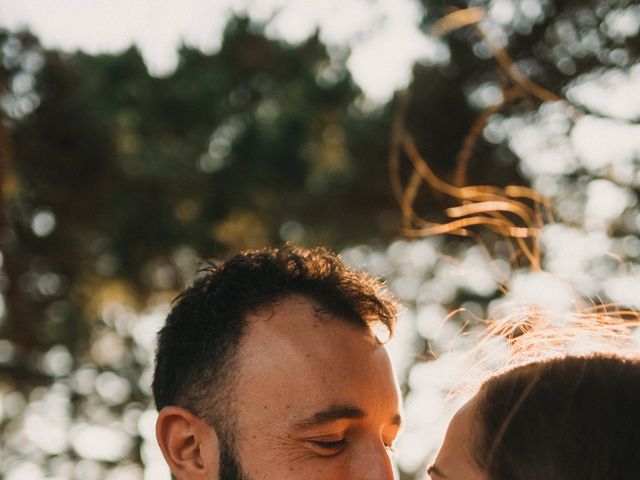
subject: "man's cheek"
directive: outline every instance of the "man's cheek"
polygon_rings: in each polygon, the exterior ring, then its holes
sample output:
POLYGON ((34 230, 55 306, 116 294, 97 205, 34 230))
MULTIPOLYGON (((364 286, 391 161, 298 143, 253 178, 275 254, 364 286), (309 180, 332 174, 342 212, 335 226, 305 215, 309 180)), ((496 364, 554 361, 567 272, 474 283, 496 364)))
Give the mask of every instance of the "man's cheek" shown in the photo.
POLYGON ((253 458, 247 471, 249 480, 346 480, 354 477, 349 475, 348 463, 345 458, 329 457, 322 457, 305 450, 283 452, 259 458, 253 458))

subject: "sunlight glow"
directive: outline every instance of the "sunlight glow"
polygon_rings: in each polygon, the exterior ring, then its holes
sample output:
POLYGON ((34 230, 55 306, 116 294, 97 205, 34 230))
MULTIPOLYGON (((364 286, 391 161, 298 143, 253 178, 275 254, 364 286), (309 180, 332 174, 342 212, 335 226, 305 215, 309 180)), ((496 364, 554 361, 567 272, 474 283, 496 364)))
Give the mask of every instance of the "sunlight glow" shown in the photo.
POLYGON ((44 237, 52 233, 55 228, 56 224, 56 220, 54 215, 52 211, 46 210, 40 210, 35 213, 32 220, 31 226, 33 231, 36 236, 40 237, 44 237))
POLYGON ((15 29, 27 26, 37 34, 45 46, 70 51, 81 49, 89 53, 120 52, 135 43, 144 55, 150 71, 157 75, 167 74, 175 68, 177 59, 176 48, 183 42, 206 51, 215 51, 219 47, 222 32, 230 12, 231 0, 213 2, 203 1, 193 2, 187 9, 182 2, 171 0, 150 0, 131 2, 127 0, 96 0, 89 2, 81 0, 28 0, 24 1, 2 0, 0 4, 0 25, 15 29))
POLYGON ((265 24, 267 36, 294 44, 302 42, 318 31, 321 40, 332 50, 351 51, 348 67, 369 100, 377 104, 385 103, 396 90, 409 85, 413 63, 420 58, 432 64, 448 60, 448 50, 444 44, 421 33, 419 27, 422 17, 422 8, 416 0, 328 0, 321 2, 302 0, 220 0, 215 2, 196 0, 190 2, 188 9, 180 0, 96 0, 89 2, 82 0, 0 0, 0 26, 16 29, 27 27, 35 33, 46 47, 72 51, 80 49, 88 53, 119 52, 134 44, 139 48, 151 73, 160 76, 171 74, 177 64, 177 50, 182 43, 212 54, 219 49, 224 28, 232 14, 245 15, 258 24, 265 24))
MULTIPOLYGON (((545 227, 542 234, 542 243, 546 253, 545 264, 545 270, 567 281, 575 288, 578 293, 588 297, 596 294, 600 286, 599 281, 603 279, 593 275, 592 268, 604 259, 612 249, 612 242, 603 231, 587 232, 559 224, 545 227)), ((604 270, 599 273, 605 276, 609 274, 608 270, 604 270)))
POLYGON ((567 92, 567 97, 572 101, 585 106, 591 110, 602 115, 624 120, 636 120, 640 118, 640 63, 627 70, 615 69, 604 72, 600 71, 587 74, 577 79, 567 92))
POLYGON ((566 114, 565 106, 557 103, 548 103, 543 105, 535 115, 513 119, 503 126, 509 134, 509 146, 514 153, 520 157, 520 167, 527 177, 533 178, 543 175, 566 175, 575 171, 577 164, 574 152, 568 137, 571 128, 571 124, 566 114))
POLYGON ((638 309, 640 309, 640 279, 637 274, 632 275, 620 275, 606 280, 604 287, 604 289, 608 297, 614 301, 624 305, 638 309))
POLYGON ((113 462, 121 461, 128 455, 133 445, 133 441, 125 432, 118 428, 112 427, 78 423, 72 428, 70 434, 72 445, 77 454, 86 459, 113 462))
MULTIPOLYGON (((406 427, 396 446, 398 464, 407 472, 417 472, 438 447, 450 418, 465 398, 461 395, 451 400, 447 395, 476 371, 468 355, 487 319, 528 305, 553 310, 564 323, 578 307, 601 298, 640 309, 640 281, 635 271, 640 251, 637 191, 640 187, 640 64, 619 63, 578 77, 565 91, 568 101, 547 101, 531 113, 511 115, 504 109, 490 117, 482 133, 489 143, 508 145, 522 175, 553 202, 560 218, 541 229, 542 271, 524 271, 508 253, 497 259, 471 240, 447 252, 442 238, 394 241, 389 247, 355 246, 340 254, 346 263, 385 279, 404 305, 395 335, 387 344, 397 375, 409 386, 405 409, 406 427), (622 237, 615 237, 617 225, 628 227, 622 237)), ((137 45, 152 75, 169 75, 175 68, 181 43, 210 54, 219 50, 224 28, 231 15, 246 15, 267 37, 296 46, 316 33, 333 58, 315 80, 329 84, 345 76, 341 58, 364 95, 355 104, 375 110, 411 81, 413 65, 439 65, 449 61, 450 52, 445 42, 422 31, 423 12, 419 0, 194 0, 187 3, 175 0, 0 0, 0 27, 32 29, 46 47, 71 52, 80 49, 90 54, 118 52, 137 45)), ((113 291, 101 307, 84 357, 73 358, 74 352, 62 345, 49 346, 37 354, 33 365, 54 379, 49 387, 37 387, 27 394, 0 388, 0 417, 12 435, 0 433, 8 451, 21 453, 2 470, 7 480, 71 478, 117 480, 168 480, 171 476, 155 439, 156 410, 139 399, 141 393, 150 396, 156 337, 170 307, 165 297, 137 309, 113 298, 113 291), (39 466, 40 458, 64 457, 46 472, 39 466), (139 454, 143 467, 128 463, 139 454), (136 371, 125 368, 135 362, 136 371)), ((552 60, 566 76, 577 70, 574 60, 602 47, 601 33, 621 41, 639 33, 640 6, 610 9, 600 31, 583 32, 560 19, 552 30, 567 47, 567 56, 552 60)), ((487 0, 487 30, 503 46, 514 31, 527 33, 545 14, 543 1, 529 0, 487 0)), ((247 127, 240 118, 233 117, 212 132, 207 150, 199 159, 200 171, 213 174, 225 165, 234 141, 247 127)), ((153 286, 168 290, 192 277, 198 253, 186 245, 149 270, 153 286)), ((16 118, 37 108, 39 97, 29 97, 43 55, 25 59, 27 73, 16 75, 10 87, 20 98, 3 97, 5 111, 16 118)), ((495 106, 505 99, 500 84, 480 77, 468 85, 467 100, 477 109, 495 106)), ((43 297, 59 295, 66 287, 62 275, 48 271, 29 272, 19 281, 43 297)), ((45 238, 63 232, 63 219, 43 205, 24 221, 35 236, 45 238)), ((488 363, 500 365, 514 342, 501 340, 480 345, 488 363)), ((283 240, 304 241, 305 227, 294 219, 285 219, 279 231, 283 240)), ((262 102, 255 115, 259 122, 271 122, 283 112, 278 101, 262 102)), ((9 340, 0 340, 0 365, 11 364, 23 353, 9 340)), ((96 264, 97 273, 107 276, 117 270, 118 260, 105 253, 96 264)), ((186 222, 198 213, 197 203, 177 204, 176 216, 186 222)), ((475 206, 467 203, 446 210, 451 215, 466 215, 475 206)), ((573 351, 592 348, 591 339, 578 337, 573 351)), ((477 42, 475 53, 486 58, 492 54, 486 43, 477 42)), ((0 294, 0 321, 5 313, 4 297, 0 294)), ((640 349, 639 328, 634 337, 640 349)))
POLYGON ((635 196, 631 190, 625 187, 621 187, 606 179, 597 179, 590 182, 587 187, 587 201, 585 207, 585 225, 586 229, 591 230, 601 229, 605 230, 609 228, 612 222, 618 218, 635 200, 635 196))
MULTIPOLYGON (((577 121, 571 132, 571 142, 581 164, 591 172, 598 173, 610 166, 613 167, 613 173, 620 172, 619 179, 625 183, 640 184, 640 178, 634 175, 636 169, 632 167, 634 163, 640 156, 640 125, 634 125, 615 120, 605 119, 592 116, 585 116, 577 121)), ((640 85, 640 77, 637 84, 640 85)), ((635 89, 640 90, 637 85, 635 89)))
POLYGON ((574 309, 574 294, 569 283, 563 282, 558 278, 545 272, 533 272, 519 272, 514 275, 509 293, 509 299, 516 304, 523 305, 534 305, 544 309, 556 312, 565 312, 574 309))

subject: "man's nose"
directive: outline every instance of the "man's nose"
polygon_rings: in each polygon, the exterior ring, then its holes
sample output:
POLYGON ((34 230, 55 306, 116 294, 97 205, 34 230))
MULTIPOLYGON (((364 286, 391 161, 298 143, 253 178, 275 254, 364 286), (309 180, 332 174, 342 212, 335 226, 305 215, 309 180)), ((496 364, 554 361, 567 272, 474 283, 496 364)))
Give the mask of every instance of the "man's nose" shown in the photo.
POLYGON ((390 457, 389 452, 382 441, 373 441, 365 446, 363 445, 359 456, 357 468, 357 473, 353 478, 364 480, 394 480, 394 474, 390 457))

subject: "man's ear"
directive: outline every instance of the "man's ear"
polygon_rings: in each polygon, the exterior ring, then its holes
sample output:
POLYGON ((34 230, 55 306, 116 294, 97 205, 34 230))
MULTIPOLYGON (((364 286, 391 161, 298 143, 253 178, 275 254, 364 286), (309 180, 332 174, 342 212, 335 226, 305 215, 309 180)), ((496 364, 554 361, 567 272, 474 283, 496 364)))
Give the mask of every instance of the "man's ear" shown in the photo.
POLYGON ((156 437, 162 452, 171 471, 178 480, 207 480, 218 479, 219 463, 219 444, 218 437, 213 427, 184 408, 173 406, 162 408, 159 414, 156 424, 156 437))

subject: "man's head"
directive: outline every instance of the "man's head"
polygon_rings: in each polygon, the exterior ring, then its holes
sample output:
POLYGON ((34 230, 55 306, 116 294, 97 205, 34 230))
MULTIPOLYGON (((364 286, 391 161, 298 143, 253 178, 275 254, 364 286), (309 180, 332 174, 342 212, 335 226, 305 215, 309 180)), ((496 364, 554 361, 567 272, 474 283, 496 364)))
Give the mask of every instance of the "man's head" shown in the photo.
POLYGON ((160 414, 157 427, 158 441, 173 472, 179 479, 235 480, 367 478, 388 480, 392 478, 387 450, 396 435, 400 423, 398 393, 386 351, 371 329, 382 324, 392 333, 395 321, 395 305, 376 280, 345 267, 335 256, 324 250, 310 251, 287 247, 243 253, 208 271, 178 298, 159 336, 153 391, 160 414))

